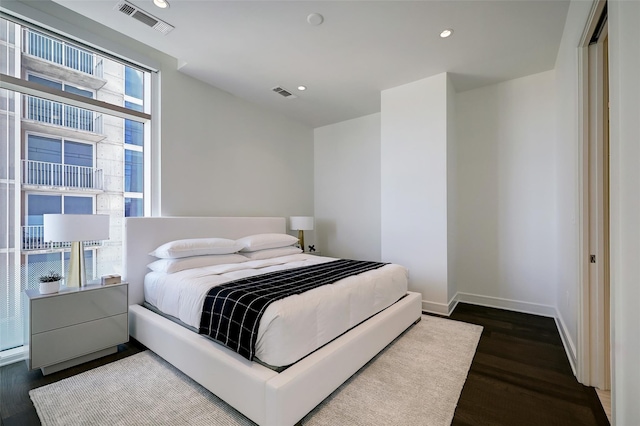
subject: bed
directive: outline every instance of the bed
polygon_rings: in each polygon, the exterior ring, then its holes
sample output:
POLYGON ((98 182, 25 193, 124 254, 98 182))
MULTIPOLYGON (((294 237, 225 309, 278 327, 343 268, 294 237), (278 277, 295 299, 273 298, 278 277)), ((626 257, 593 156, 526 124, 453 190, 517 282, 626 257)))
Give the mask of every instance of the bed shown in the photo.
POLYGON ((130 332, 131 336, 165 359, 259 425, 292 425, 297 422, 396 337, 421 317, 421 299, 418 293, 409 292, 395 303, 279 373, 255 361, 249 361, 238 354, 144 307, 144 280, 148 271, 146 265, 154 259, 147 254, 159 245, 172 240, 210 236, 234 239, 261 233, 286 233, 286 222, 284 218, 261 217, 257 218, 126 218, 125 223, 124 260, 123 279, 129 283, 130 317, 130 332))

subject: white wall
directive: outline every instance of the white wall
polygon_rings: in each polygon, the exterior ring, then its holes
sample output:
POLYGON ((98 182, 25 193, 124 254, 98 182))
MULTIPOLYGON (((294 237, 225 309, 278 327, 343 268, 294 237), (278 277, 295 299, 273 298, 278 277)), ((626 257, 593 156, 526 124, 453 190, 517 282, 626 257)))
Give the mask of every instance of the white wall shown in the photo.
POLYGON ((233 216, 270 216, 313 215, 313 130, 176 71, 174 67, 166 66, 162 73, 162 200, 162 214, 166 216, 190 215, 233 216))
POLYGON ((640 310, 637 306, 640 302, 640 159, 640 81, 637 74, 640 69, 640 51, 637 44, 640 39, 640 2, 614 0, 609 2, 610 90, 611 205, 611 293, 613 369, 612 404, 614 425, 640 425, 640 310))
POLYGON ((315 129, 314 134, 314 200, 316 224, 317 248, 325 255, 355 259, 380 261, 381 257, 380 230, 380 126, 381 115, 378 113, 315 129))
POLYGON ((556 302, 557 262, 555 171, 556 159, 554 72, 549 71, 494 85, 459 93, 456 100, 458 193, 457 220, 458 231, 456 272, 459 292, 485 296, 477 302, 551 315, 556 302))
POLYGON ((446 314, 448 310, 447 181, 447 105, 449 85, 447 73, 438 75, 401 86, 382 91, 381 105, 381 239, 383 260, 403 264, 410 269, 409 289, 423 293, 423 309, 446 314))

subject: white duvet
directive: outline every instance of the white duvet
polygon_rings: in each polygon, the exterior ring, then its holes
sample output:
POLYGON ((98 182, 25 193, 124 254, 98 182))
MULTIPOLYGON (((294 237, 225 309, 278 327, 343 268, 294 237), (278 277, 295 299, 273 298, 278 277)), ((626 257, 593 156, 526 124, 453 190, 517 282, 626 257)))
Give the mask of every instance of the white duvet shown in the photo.
MULTIPOLYGON (((256 356, 263 362, 273 366, 285 366, 293 363, 322 346, 371 316, 389 306, 406 294, 408 283, 408 271, 400 265, 390 264, 377 269, 343 279, 331 285, 324 286, 274 302, 267 308, 260 322, 256 346, 256 356)), ((190 326, 199 328, 202 306, 207 293, 214 286, 241 278, 286 269, 328 262, 337 259, 306 254, 296 254, 275 258, 191 269, 171 274, 151 272, 146 275, 144 284, 145 300, 166 314, 173 316, 190 326)))

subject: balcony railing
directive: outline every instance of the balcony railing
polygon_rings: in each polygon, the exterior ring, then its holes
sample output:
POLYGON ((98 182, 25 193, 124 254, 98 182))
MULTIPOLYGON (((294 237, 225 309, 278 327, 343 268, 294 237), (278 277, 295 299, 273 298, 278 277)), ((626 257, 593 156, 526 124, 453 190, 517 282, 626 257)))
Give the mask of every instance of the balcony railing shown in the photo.
MULTIPOLYGON (((70 242, 46 242, 44 239, 44 228, 41 224, 36 226, 22 226, 22 251, 49 250, 62 250, 70 248, 72 243, 70 242)), ((85 241, 84 244, 85 248, 90 247, 99 247, 102 245, 102 241, 85 241)))
POLYGON ((27 185, 34 185, 56 187, 64 187, 93 190, 103 190, 103 170, 90 167, 63 164, 28 160, 22 160, 22 184, 27 185))
POLYGON ((25 118, 43 123, 71 128, 77 130, 98 133, 102 133, 102 115, 92 111, 52 101, 30 96, 26 96, 25 118))
POLYGON ((102 78, 102 58, 89 51, 77 47, 56 39, 47 36, 29 29, 24 29, 24 51, 29 54, 50 62, 97 77, 102 78))

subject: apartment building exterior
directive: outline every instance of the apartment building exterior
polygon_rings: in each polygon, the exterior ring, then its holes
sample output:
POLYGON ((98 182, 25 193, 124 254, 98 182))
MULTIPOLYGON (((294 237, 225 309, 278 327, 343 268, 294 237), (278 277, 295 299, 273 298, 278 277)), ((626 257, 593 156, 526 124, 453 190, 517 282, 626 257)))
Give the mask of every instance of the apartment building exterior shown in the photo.
MULTIPOLYGON (((142 216, 144 212, 144 127, 142 123, 38 97, 3 90, 0 96, 0 199, 0 215, 7 215, 0 223, 0 267, 8 269, 1 274, 0 290, 8 302, 0 307, 2 342, 0 350, 22 345, 21 293, 27 288, 37 288, 39 276, 51 270, 66 274, 70 243, 44 241, 43 215, 49 213, 84 214, 108 214, 110 218, 110 240, 85 242, 85 258, 88 279, 95 278, 105 274, 120 273, 121 263, 123 218, 127 216, 142 216)), ((43 86, 139 111, 144 107, 144 73, 136 68, 97 54, 79 45, 0 18, 1 72, 43 86)))

